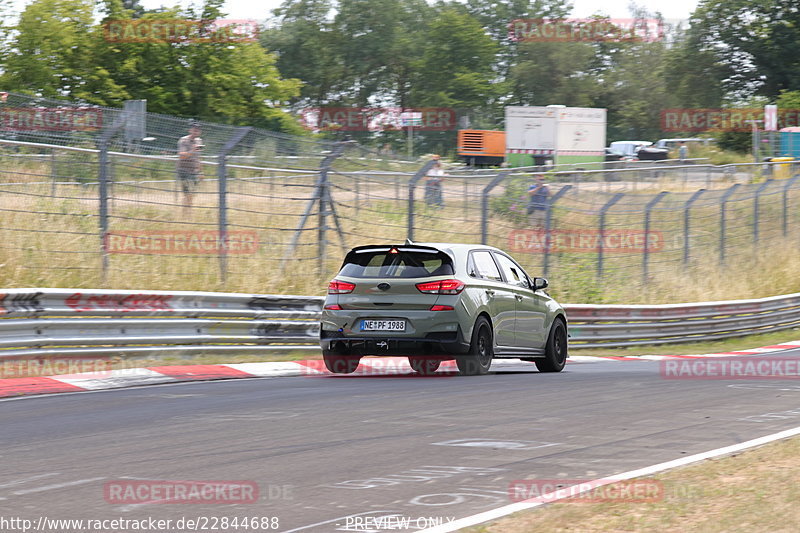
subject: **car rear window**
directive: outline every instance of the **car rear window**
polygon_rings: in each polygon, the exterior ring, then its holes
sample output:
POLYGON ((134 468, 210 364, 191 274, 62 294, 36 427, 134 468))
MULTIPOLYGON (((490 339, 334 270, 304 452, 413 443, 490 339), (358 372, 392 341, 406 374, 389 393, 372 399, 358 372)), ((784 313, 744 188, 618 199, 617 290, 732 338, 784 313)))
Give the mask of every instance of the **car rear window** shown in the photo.
POLYGON ((451 258, 445 253, 438 251, 424 251, 393 249, 385 249, 367 250, 349 253, 346 259, 340 274, 344 276, 360 278, 415 278, 444 275, 453 275, 454 271, 451 258))

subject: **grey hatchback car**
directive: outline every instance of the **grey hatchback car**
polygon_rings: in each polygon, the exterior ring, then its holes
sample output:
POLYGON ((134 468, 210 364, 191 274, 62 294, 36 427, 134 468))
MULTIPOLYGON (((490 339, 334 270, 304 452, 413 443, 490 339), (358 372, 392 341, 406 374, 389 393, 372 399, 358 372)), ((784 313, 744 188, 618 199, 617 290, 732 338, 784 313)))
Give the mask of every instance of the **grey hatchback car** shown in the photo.
POLYGON ((466 375, 487 374, 494 358, 515 358, 534 362, 540 372, 559 372, 564 368, 567 356, 567 318, 563 307, 543 291, 549 283, 543 278, 530 278, 513 258, 499 249, 483 245, 416 243, 394 245, 372 245, 356 247, 346 255, 341 270, 330 283, 321 318, 320 341, 326 366, 333 373, 350 373, 355 371, 362 356, 407 356, 412 369, 421 374, 432 374, 439 368, 441 361, 455 359, 460 373, 466 375))

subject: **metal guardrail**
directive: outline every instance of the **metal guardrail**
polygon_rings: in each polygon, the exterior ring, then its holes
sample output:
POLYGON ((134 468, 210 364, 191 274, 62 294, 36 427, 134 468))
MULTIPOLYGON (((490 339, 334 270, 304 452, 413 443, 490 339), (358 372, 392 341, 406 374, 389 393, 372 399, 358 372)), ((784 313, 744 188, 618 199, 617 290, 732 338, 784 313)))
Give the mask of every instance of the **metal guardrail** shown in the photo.
MULTIPOLYGON (((280 350, 318 350, 318 321, 323 298, 319 297, 176 291, 133 291, 66 289, 9 289, 0 296, 0 359, 53 355, 66 356, 106 355, 125 356, 171 353, 189 354, 201 352, 262 352, 280 350)), ((573 348, 614 347, 704 341, 791 328, 800 326, 800 297, 799 293, 761 299, 664 305, 565 305, 570 325, 570 343, 573 348)))

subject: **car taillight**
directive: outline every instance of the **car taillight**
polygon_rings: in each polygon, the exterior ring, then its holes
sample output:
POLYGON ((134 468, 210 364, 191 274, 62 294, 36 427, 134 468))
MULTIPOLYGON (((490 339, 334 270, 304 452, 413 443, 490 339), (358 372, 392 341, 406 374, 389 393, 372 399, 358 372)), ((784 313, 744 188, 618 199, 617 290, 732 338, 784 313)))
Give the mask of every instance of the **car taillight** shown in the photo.
POLYGON ((431 282, 427 282, 416 284, 417 289, 421 292, 432 294, 459 294, 464 289, 465 284, 459 280, 455 279, 446 279, 448 280, 443 280, 431 282))
POLYGON ((450 311, 454 310, 454 306, 444 305, 433 305, 430 309, 430 311, 450 311))
POLYGON ((328 290, 328 294, 346 294, 351 293, 354 289, 356 285, 354 284, 338 280, 333 280, 329 283, 328 290))
POLYGON ((331 305, 327 305, 323 308, 326 310, 342 310, 342 307, 338 304, 329 304, 331 305))

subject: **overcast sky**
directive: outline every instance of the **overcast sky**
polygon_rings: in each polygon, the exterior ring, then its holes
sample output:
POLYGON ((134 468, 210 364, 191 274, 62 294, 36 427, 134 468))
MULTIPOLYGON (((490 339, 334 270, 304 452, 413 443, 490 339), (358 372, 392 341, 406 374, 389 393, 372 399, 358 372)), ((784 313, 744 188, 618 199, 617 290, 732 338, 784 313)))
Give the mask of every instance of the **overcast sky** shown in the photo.
MULTIPOLYGON (((572 16, 583 17, 598 13, 615 18, 625 18, 631 15, 628 8, 632 0, 572 0, 574 7, 572 16)), ((227 0, 225 5, 230 18, 263 20, 270 16, 272 10, 281 4, 282 0, 227 0)), ((688 19, 691 13, 696 7, 699 0, 636 0, 636 4, 651 11, 659 11, 667 19, 688 19)), ((185 5, 191 3, 191 0, 141 0, 142 5, 149 9, 161 6, 185 5)), ((19 12, 30 0, 14 0, 19 12)))

